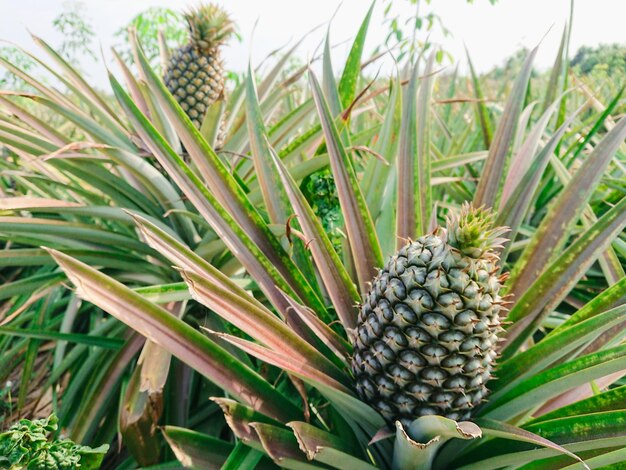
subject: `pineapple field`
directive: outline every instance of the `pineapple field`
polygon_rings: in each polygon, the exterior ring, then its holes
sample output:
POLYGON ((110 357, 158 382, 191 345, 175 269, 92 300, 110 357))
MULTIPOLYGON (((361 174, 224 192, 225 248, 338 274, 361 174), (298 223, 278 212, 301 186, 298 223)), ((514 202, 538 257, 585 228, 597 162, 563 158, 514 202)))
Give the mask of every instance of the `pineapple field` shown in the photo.
MULTIPOLYGON (((412 23, 391 16, 392 0, 380 0, 357 11, 344 57, 337 62, 337 38, 328 23, 307 33, 319 46, 307 52, 298 39, 260 59, 251 54, 246 71, 229 70, 223 49, 243 36, 227 4, 197 3, 180 12, 153 8, 122 30, 111 62, 105 60, 107 89, 95 86, 72 55, 93 33, 82 26, 76 39, 56 47, 33 31, 34 50, 18 47, 0 55, 0 269, 0 469, 319 469, 366 470, 626 469, 626 45, 571 50, 572 9, 548 71, 535 66, 540 44, 510 57, 505 64, 483 73, 474 68, 472 49, 456 58, 428 36, 439 17, 416 15, 412 23), (376 28, 388 28, 387 42, 370 51, 365 42, 376 28), (372 19, 376 10, 384 9, 384 25, 372 19)), ((66 17, 54 25, 77 25, 77 17, 66 17)))

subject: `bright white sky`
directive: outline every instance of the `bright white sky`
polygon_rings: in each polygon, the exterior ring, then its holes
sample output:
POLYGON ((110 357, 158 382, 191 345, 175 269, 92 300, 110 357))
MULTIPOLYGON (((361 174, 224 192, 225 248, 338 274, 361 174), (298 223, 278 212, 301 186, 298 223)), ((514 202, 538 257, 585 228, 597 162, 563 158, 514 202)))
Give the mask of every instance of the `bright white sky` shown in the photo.
MULTIPOLYGON (((569 0, 499 0, 494 7, 488 0, 474 0, 474 4, 468 5, 465 0, 431 0, 432 7, 453 34, 452 38, 431 37, 454 55, 457 60, 464 62, 463 43, 467 45, 477 70, 484 71, 500 63, 522 46, 533 47, 545 36, 535 64, 541 68, 549 67, 554 61, 563 27, 569 13, 569 0)), ((369 5, 368 0, 221 0, 237 22, 243 38, 243 43, 232 45, 224 51, 226 67, 236 70, 245 70, 250 54, 255 64, 273 50, 297 39, 306 31, 329 20, 339 6, 332 24, 331 37, 334 44, 354 37, 369 5), (252 30, 258 18, 258 25, 251 45, 252 30)), ((581 46, 617 42, 626 43, 626 0, 576 0, 571 45, 571 55, 581 46)), ((51 22, 63 9, 63 0, 0 0, 0 39, 9 40, 28 48, 32 46, 27 29, 55 44, 60 40, 52 29, 51 22)), ((105 52, 115 41, 113 34, 134 16, 150 6, 163 6, 175 9, 182 9, 199 0, 84 0, 86 15, 91 21, 105 52)), ((386 37, 387 27, 382 24, 384 2, 378 0, 368 36, 367 47, 370 51, 386 37)), ((94 83, 105 88, 107 80, 101 65, 89 62, 84 67, 94 83)), ((300 56, 304 58, 313 54, 319 42, 324 36, 324 29, 319 29, 300 48, 300 56)), ((393 0, 393 9, 408 18, 414 12, 407 0, 393 0)), ((349 42, 336 49, 335 69, 339 68, 342 58, 347 53, 349 42)))

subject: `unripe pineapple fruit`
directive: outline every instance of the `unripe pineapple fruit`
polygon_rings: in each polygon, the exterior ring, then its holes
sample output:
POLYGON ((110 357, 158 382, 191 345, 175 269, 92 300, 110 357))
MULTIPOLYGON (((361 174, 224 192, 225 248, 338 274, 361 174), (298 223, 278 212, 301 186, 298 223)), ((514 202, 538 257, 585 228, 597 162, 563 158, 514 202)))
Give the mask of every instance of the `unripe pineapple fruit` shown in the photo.
POLYGON ((222 97, 224 90, 224 74, 220 56, 220 48, 223 44, 234 32, 234 25, 226 12, 216 5, 211 4, 199 6, 185 14, 185 18, 188 24, 190 39, 188 43, 173 52, 168 64, 164 79, 167 87, 190 118, 195 126, 199 129, 209 106, 222 97))
POLYGON ((352 363, 358 393, 391 423, 400 420, 404 425, 423 415, 438 415, 457 420, 468 418, 472 408, 479 404, 487 392, 486 383, 490 379, 496 356, 497 335, 501 332, 500 317, 505 303, 498 294, 505 277, 499 275, 497 250, 501 245, 506 228, 493 228, 494 213, 465 204, 459 215, 448 217, 447 229, 442 228, 409 243, 388 259, 382 271, 375 277, 360 309, 358 324, 353 336, 354 352, 352 363))

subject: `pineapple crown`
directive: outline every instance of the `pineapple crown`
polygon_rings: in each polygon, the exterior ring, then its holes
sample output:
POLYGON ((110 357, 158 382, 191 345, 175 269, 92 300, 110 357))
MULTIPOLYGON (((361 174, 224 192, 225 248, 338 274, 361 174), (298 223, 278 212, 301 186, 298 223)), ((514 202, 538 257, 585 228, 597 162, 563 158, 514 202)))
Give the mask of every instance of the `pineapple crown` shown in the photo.
POLYGON ((447 243, 454 248, 458 249, 462 253, 473 258, 478 258, 482 256, 486 253, 492 253, 497 249, 502 247, 502 244, 508 239, 500 237, 509 230, 508 227, 494 227, 496 215, 492 210, 484 207, 475 208, 471 203, 465 202, 458 214, 454 213, 450 214, 447 218, 447 243))
POLYGON ((218 47, 229 39, 235 32, 235 27, 233 22, 227 12, 219 6, 215 4, 202 4, 187 11, 184 15, 188 25, 191 40, 200 50, 208 50, 218 47))

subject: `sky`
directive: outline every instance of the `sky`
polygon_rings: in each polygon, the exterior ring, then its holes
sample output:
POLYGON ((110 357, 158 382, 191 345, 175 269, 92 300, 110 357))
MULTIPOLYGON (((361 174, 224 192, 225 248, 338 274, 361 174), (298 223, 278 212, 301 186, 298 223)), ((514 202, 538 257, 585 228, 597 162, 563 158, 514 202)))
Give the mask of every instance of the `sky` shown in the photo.
MULTIPOLYGON (((452 33, 452 37, 444 37, 436 30, 429 39, 440 44, 464 67, 464 44, 468 48, 476 69, 481 72, 503 63, 507 57, 523 46, 530 48, 542 42, 535 63, 538 68, 549 68, 554 61, 564 25, 569 15, 570 0, 499 0, 494 6, 487 0, 475 0, 470 5, 464 0, 431 0, 430 8, 441 17, 443 23, 452 33)), ((218 0, 231 14, 238 24, 243 41, 228 46, 222 53, 227 69, 244 71, 250 57, 255 65, 273 50, 295 42, 306 32, 319 25, 327 25, 331 17, 331 41, 338 45, 334 50, 336 70, 342 62, 370 4, 369 0, 218 0)), ((64 0, 0 0, 0 39, 11 41, 31 50, 35 49, 27 31, 32 32, 54 44, 61 40, 52 27, 52 20, 63 10, 64 0)), ((571 39, 571 55, 582 45, 594 46, 602 43, 625 42, 626 0, 575 0, 573 28, 571 39)), ((198 0, 83 0, 86 16, 93 26, 107 61, 111 60, 108 49, 119 41, 113 35, 134 16, 149 7, 158 6, 181 10, 187 6, 196 4, 198 0)), ((383 10, 390 0, 377 0, 366 45, 366 53, 384 41, 389 28, 383 23, 383 10)), ((307 37, 299 48, 299 55, 304 59, 313 55, 325 33, 325 26, 307 37)), ((105 88, 107 81, 102 63, 85 61, 83 68, 94 84, 105 88)), ((406 18, 415 13, 408 0, 393 0, 392 11, 406 18)), ((381 66, 388 69, 393 68, 393 59, 387 58, 381 66)))

